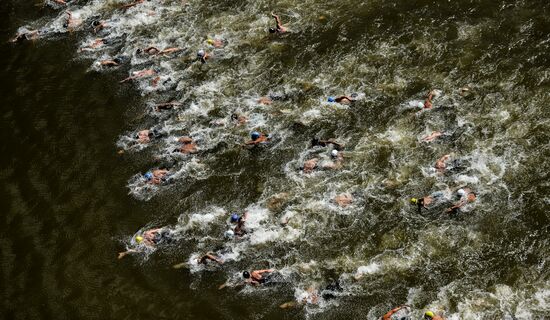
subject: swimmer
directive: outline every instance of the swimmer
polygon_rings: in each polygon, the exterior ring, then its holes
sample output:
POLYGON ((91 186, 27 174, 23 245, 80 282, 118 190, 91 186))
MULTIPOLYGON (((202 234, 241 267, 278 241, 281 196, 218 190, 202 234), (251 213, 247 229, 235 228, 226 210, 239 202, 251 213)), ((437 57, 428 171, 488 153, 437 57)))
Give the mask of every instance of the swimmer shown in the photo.
POLYGON ((446 319, 442 317, 434 314, 434 312, 430 311, 426 311, 424 315, 424 320, 444 320, 446 319))
POLYGON ((273 33, 282 34, 287 32, 287 28, 283 26, 279 17, 273 13, 271 13, 271 16, 275 19, 276 25, 276 26, 274 29, 273 27, 269 28, 269 33, 273 33))
POLYGON ((311 141, 311 143, 312 147, 319 146, 325 147, 331 144, 333 145, 336 150, 341 150, 343 147, 343 145, 334 141, 333 139, 323 140, 318 139, 320 138, 313 138, 311 141))
POLYGON ((139 131, 136 137, 137 141, 142 144, 146 144, 150 142, 151 141, 151 137, 153 137, 153 132, 147 129, 139 131))
POLYGON ((443 132, 438 131, 434 131, 429 135, 427 136, 422 138, 422 141, 425 142, 431 142, 439 137, 443 135, 443 132))
POLYGON ((172 102, 163 103, 155 105, 154 107, 156 111, 167 110, 168 110, 176 106, 181 106, 181 103, 174 101, 170 101, 172 102))
POLYGON ((337 97, 328 97, 327 101, 330 102, 334 102, 342 104, 350 104, 356 101, 355 97, 353 96, 356 94, 352 94, 351 96, 342 95, 337 97))
POLYGON ((118 66, 123 63, 123 59, 119 57, 118 57, 111 60, 109 59, 100 61, 100 65, 102 66, 111 67, 118 66))
POLYGON ((121 6, 120 8, 124 10, 135 6, 144 2, 144 0, 135 0, 134 2, 127 4, 121 6))
MULTIPOLYGON (((170 230, 165 228, 156 228, 145 231, 142 235, 135 236, 136 243, 139 245, 143 244, 146 247, 152 248, 155 247, 163 242, 168 242, 172 240, 172 235, 170 230)), ((124 252, 120 252, 118 255, 118 259, 121 259, 128 254, 141 252, 143 250, 135 249, 129 249, 124 252)))
POLYGON ((72 29, 77 27, 81 25, 82 23, 82 19, 74 18, 73 17, 72 13, 69 11, 64 12, 67 14, 67 20, 63 25, 63 27, 68 29, 70 28, 72 29))
POLYGON ((411 203, 417 205, 419 214, 421 214, 422 208, 427 209, 429 208, 427 206, 431 204, 433 202, 433 198, 431 196, 427 196, 419 199, 415 198, 411 198, 411 203))
POLYGON ((95 39, 90 45, 83 47, 79 49, 80 52, 85 51, 92 50, 100 47, 104 45, 105 43, 104 39, 102 38, 97 38, 99 39, 95 39))
POLYGON ((353 198, 351 194, 341 194, 337 196, 336 196, 334 200, 340 207, 344 208, 348 206, 353 202, 353 198))
POLYGON ((54 2, 61 5, 67 5, 67 3, 63 0, 51 0, 54 2))
POLYGON ((331 158, 334 160, 327 163, 324 163, 321 167, 322 169, 327 170, 334 170, 339 169, 342 167, 342 163, 344 159, 342 153, 335 149, 334 148, 331 152, 331 158))
POLYGON ((178 143, 182 143, 182 145, 178 151, 184 154, 192 154, 197 153, 197 146, 190 137, 185 136, 178 139, 178 143))
POLYGON ((209 39, 211 38, 207 39, 207 43, 211 45, 216 48, 221 48, 225 46, 226 45, 226 41, 218 39, 209 39))
POLYGON ((284 303, 279 306, 280 308, 285 309, 296 307, 299 305, 312 304, 318 304, 319 302, 319 293, 318 289, 313 286, 309 286, 305 291, 304 294, 300 295, 301 297, 302 298, 297 301, 292 301, 284 303))
POLYGON ((392 320, 392 315, 400 311, 401 310, 406 310, 408 314, 410 307, 406 305, 402 305, 402 306, 397 307, 387 312, 382 318, 382 320, 392 320))
POLYGON ((245 145, 257 145, 262 143, 266 143, 268 142, 270 138, 264 134, 256 131, 253 131, 251 134, 251 140, 246 142, 245 145))
POLYGON ((207 261, 212 261, 217 263, 219 264, 223 264, 224 262, 223 260, 217 257, 212 253, 208 253, 199 258, 197 258, 197 263, 206 265, 209 262, 207 261))
POLYGON ((307 174, 313 172, 317 167, 319 160, 318 158, 315 158, 305 161, 303 167, 301 168, 305 174, 307 174))
POLYGON ((261 270, 255 270, 250 272, 246 271, 244 271, 242 275, 245 280, 245 282, 254 285, 259 285, 268 283, 270 279, 271 274, 276 271, 274 270, 276 269, 265 269, 261 270))
POLYGON ((248 216, 248 212, 245 212, 242 216, 238 216, 235 212, 231 217, 230 220, 232 223, 236 223, 236 225, 233 231, 235 235, 240 236, 244 236, 247 232, 245 228, 245 224, 248 216))
POLYGON ((21 42, 25 40, 34 40, 38 38, 40 33, 39 30, 28 30, 23 28, 25 31, 17 33, 15 37, 10 40, 10 42, 15 43, 21 42))
POLYGON ((237 126, 245 124, 248 120, 248 118, 246 116, 242 115, 239 116, 238 114, 234 113, 231 116, 232 121, 235 122, 237 126))
POLYGON ((477 195, 469 188, 462 188, 458 190, 457 189, 457 193, 460 198, 459 202, 455 203, 452 207, 447 209, 445 213, 453 214, 457 214, 461 208, 467 204, 475 202, 477 199, 477 195))
POLYGON ((94 20, 91 25, 93 29, 93 32, 96 33, 104 29, 107 25, 105 21, 94 20))
POLYGON ((446 162, 452 157, 450 156, 452 155, 449 154, 445 155, 436 161, 435 168, 437 171, 441 173, 445 171, 446 169, 446 162))
POLYGON ((435 95, 435 94, 434 90, 431 90, 428 95, 427 99, 425 100, 423 108, 426 109, 431 109, 433 105, 432 102, 432 100, 435 95))
POLYGON ((156 71, 153 69, 145 69, 143 70, 133 72, 133 76, 128 77, 120 81, 120 83, 123 83, 132 80, 144 77, 156 75, 156 71))
POLYGON ((171 48, 166 48, 158 52, 157 55, 165 55, 170 54, 176 52, 182 51, 183 49, 175 47, 169 47, 171 48))
POLYGON ((197 60, 201 61, 203 64, 207 62, 207 60, 212 56, 206 52, 206 51, 202 49, 197 52, 197 60))
POLYGON ((264 96, 265 97, 261 97, 258 99, 258 103, 260 104, 267 105, 271 105, 273 101, 270 97, 264 96))
POLYGON ((147 172, 144 176, 149 184, 153 184, 158 185, 165 181, 168 174, 168 170, 164 169, 156 169, 151 172, 147 172))

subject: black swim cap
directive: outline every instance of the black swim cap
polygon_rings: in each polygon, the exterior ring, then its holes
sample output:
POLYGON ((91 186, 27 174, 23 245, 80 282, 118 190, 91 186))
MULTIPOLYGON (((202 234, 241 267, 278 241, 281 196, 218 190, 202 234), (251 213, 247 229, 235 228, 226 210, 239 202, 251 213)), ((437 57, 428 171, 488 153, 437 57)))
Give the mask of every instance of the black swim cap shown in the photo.
POLYGON ((269 28, 269 33, 275 33, 276 31, 276 29, 272 27, 269 28))
POLYGON ((121 64, 123 62, 122 58, 118 57, 112 60, 114 61, 114 62, 118 64, 121 64))
POLYGON ((65 22, 63 25, 64 28, 68 28, 69 24, 68 22, 65 22))
POLYGON ((96 20, 95 19, 92 23, 92 26, 96 26, 100 25, 100 21, 96 20))
POLYGON ((250 273, 248 271, 244 271, 243 274, 243 278, 247 279, 250 278, 250 273))

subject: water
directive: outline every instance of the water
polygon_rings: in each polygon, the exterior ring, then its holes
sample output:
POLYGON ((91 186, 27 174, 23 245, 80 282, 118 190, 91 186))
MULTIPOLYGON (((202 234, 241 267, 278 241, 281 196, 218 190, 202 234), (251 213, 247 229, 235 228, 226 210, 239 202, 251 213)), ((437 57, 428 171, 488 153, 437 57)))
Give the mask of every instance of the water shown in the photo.
POLYGON ((377 318, 396 305, 411 304, 416 318, 429 308, 451 319, 543 319, 550 314, 548 270, 548 134, 550 7, 545 1, 343 1, 336 3, 317 1, 300 2, 148 1, 126 11, 115 10, 117 1, 79 1, 69 4, 74 17, 84 21, 68 34, 62 26, 65 18, 62 8, 7 2, 0 9, 7 16, 2 25, 3 40, 13 36, 19 26, 48 31, 41 39, 17 45, 2 44, 3 135, 2 184, 6 214, 2 239, 3 313, 6 318, 122 318, 149 316, 186 319, 377 318), (176 242, 117 260, 117 252, 136 247, 135 236, 147 229, 164 226, 175 232, 176 242), (263 288, 217 288, 221 283, 238 284, 243 269, 278 268, 280 284, 263 288), (331 164, 330 147, 311 147, 309 141, 314 137, 334 138, 344 145, 342 168, 304 173, 299 169, 308 159, 319 158, 319 168, 331 164), (341 287, 332 298, 284 309, 278 307, 287 301, 301 302, 309 288, 320 290, 336 280, 341 287), (230 212, 248 212, 248 235, 240 239, 224 239, 230 212), (456 202, 456 188, 469 187, 477 194, 477 201, 464 207, 458 216, 449 216, 444 210, 456 202), (254 129, 273 134, 271 144, 248 151, 240 146, 254 129), (159 186, 144 183, 143 172, 165 166, 171 173, 170 182, 159 186), (408 199, 442 191, 443 197, 420 215, 408 199), (179 53, 160 57, 136 54, 135 49, 150 46, 183 48, 179 53), (292 32, 282 36, 267 36, 272 9, 292 32), (226 260, 224 266, 197 266, 193 259, 211 250, 226 260), (187 156, 174 151, 182 135, 193 137, 199 153, 187 156), (147 144, 135 143, 134 135, 140 130, 154 128, 164 134, 147 144), (350 106, 326 102, 328 96, 357 93, 359 100, 350 106), (117 83, 133 72, 155 68, 155 76, 125 84, 117 83), (431 110, 419 112, 417 106, 432 88, 440 90, 431 110), (446 154, 452 156, 446 173, 433 170, 436 160, 446 154), (94 35, 89 26, 95 14, 107 23, 106 29, 94 35), (101 68, 99 60, 124 57, 123 67, 101 68), (158 112, 152 106, 171 100, 182 104, 173 110, 158 112), (201 47, 214 56, 205 65, 193 60, 201 47), (80 51, 99 37, 111 40, 104 47, 80 51), (269 93, 285 97, 265 106, 256 101, 269 93), (427 144, 420 139, 436 130, 448 135, 427 144), (352 203, 343 208, 334 201, 338 195, 352 196, 352 203), (227 41, 223 49, 207 44, 207 38, 227 41), (241 126, 231 120, 233 112, 249 119, 241 126), (171 267, 186 261, 184 269, 171 267))

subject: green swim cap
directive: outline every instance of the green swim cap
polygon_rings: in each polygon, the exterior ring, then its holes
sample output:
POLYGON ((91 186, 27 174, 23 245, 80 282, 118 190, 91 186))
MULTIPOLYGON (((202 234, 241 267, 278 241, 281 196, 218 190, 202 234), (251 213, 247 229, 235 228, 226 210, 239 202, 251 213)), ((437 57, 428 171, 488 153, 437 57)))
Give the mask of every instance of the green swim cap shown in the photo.
POLYGON ((425 317, 429 317, 430 319, 434 317, 435 316, 433 312, 431 311, 426 311, 424 315, 425 317))
POLYGON ((137 243, 139 244, 143 241, 143 237, 141 236, 136 236, 136 238, 135 238, 137 243))
POLYGON ((412 204, 417 204, 418 200, 419 199, 413 198, 411 198, 410 201, 412 204))

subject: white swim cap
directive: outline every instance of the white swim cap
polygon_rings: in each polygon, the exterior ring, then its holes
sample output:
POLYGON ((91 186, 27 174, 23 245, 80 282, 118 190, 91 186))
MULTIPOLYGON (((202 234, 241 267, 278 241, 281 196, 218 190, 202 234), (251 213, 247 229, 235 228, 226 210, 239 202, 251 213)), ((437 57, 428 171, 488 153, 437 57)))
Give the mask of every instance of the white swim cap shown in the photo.
POLYGON ((465 190, 461 188, 462 189, 457 190, 457 194, 462 197, 463 196, 466 194, 465 190))
POLYGON ((197 53, 197 56, 202 57, 205 55, 205 51, 201 49, 201 51, 200 49, 197 53))
POLYGON ((338 155, 338 151, 335 149, 334 148, 331 152, 331 154, 333 157, 337 157, 338 155))
POLYGON ((417 107, 422 109, 423 107, 424 109, 424 103, 420 101, 418 102, 417 103, 417 107))
POLYGON ((232 230, 227 230, 224 234, 225 237, 228 238, 233 238, 234 236, 234 231, 232 230))

